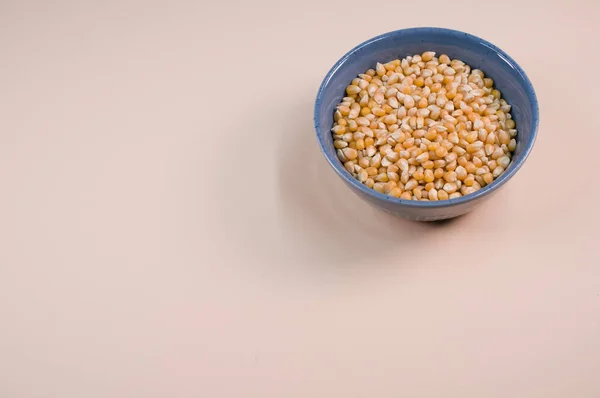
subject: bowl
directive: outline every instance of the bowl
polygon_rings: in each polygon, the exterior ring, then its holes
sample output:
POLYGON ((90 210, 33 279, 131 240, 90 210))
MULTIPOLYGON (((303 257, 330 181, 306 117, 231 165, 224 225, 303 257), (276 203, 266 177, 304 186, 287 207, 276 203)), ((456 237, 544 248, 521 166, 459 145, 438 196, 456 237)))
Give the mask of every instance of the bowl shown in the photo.
POLYGON ((457 217, 473 210, 486 200, 516 174, 524 163, 532 149, 536 138, 539 120, 538 104, 534 88, 522 68, 507 54, 496 46, 480 38, 464 32, 441 28, 428 28, 423 27, 393 31, 370 39, 352 49, 339 60, 326 75, 318 91, 314 113, 314 124, 321 150, 331 167, 353 192, 375 207, 394 215, 417 221, 432 221, 457 217), (509 167, 493 182, 474 193, 457 198, 434 202, 399 199, 378 192, 362 184, 349 173, 337 157, 330 130, 333 126, 333 115, 337 105, 345 95, 345 89, 356 76, 370 68, 375 68, 376 62, 385 62, 425 51, 435 51, 438 55, 444 53, 450 57, 460 59, 474 68, 481 69, 487 77, 491 77, 507 102, 512 106, 511 114, 516 123, 517 133, 517 144, 509 167))

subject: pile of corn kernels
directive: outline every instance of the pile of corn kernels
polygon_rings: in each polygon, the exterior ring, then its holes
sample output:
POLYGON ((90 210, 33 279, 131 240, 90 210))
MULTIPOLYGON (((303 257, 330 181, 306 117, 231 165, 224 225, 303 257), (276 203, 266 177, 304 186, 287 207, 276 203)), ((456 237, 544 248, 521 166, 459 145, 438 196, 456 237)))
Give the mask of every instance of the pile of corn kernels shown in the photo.
POLYGON ((338 157, 350 173, 362 183, 378 192, 408 200, 434 201, 451 199, 470 194, 489 184, 504 172, 510 163, 512 154, 516 146, 516 134, 515 123, 509 112, 511 108, 494 87, 493 80, 485 77, 481 70, 474 69, 457 59, 451 60, 445 53, 437 57, 433 51, 382 64, 378 62, 375 70, 371 69, 360 75, 346 88, 346 94, 334 114, 333 138, 338 157))

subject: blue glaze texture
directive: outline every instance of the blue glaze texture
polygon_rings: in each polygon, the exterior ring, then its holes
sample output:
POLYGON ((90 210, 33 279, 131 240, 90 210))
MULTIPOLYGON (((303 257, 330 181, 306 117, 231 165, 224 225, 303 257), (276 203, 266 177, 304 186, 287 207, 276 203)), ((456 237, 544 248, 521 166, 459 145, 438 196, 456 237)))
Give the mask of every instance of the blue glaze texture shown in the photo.
POLYGON ((340 176, 353 192, 369 203, 382 210, 395 215, 418 221, 432 221, 456 217, 473 210, 510 179, 522 166, 534 145, 539 121, 539 112, 537 99, 533 86, 523 70, 511 57, 494 45, 482 39, 463 32, 440 28, 412 28, 386 33, 360 44, 345 55, 336 63, 323 80, 317 95, 314 114, 314 123, 321 150, 336 173, 340 176), (491 184, 467 196, 449 200, 434 202, 426 202, 398 199, 377 192, 363 185, 347 172, 337 157, 330 130, 333 125, 333 115, 336 106, 345 95, 345 88, 358 74, 375 67, 376 62, 385 62, 425 51, 434 51, 439 55, 445 52, 451 59, 458 58, 474 68, 480 69, 495 81, 495 86, 512 107, 511 113, 516 123, 517 133, 517 146, 508 169, 491 184))

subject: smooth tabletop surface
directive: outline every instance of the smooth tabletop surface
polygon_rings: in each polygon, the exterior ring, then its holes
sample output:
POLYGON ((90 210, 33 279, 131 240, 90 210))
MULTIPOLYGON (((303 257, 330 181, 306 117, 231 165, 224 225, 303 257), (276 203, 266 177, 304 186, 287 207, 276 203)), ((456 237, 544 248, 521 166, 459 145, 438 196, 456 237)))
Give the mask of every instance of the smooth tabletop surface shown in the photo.
POLYGON ((598 174, 600 97, 597 90, 600 2, 589 0, 535 2, 511 1, 476 6, 470 1, 411 3, 349 1, 58 1, 52 2, 5 0, 0 3, 0 396, 4 398, 233 398, 384 397, 439 398, 597 398, 600 394, 600 222, 598 174), (516 59, 533 81, 541 107, 538 140, 525 166, 498 194, 468 216, 440 224, 419 224, 397 219, 373 209, 348 191, 319 153, 312 122, 314 100, 321 80, 338 58, 357 44, 382 32, 414 26, 441 26, 466 31, 491 41, 516 59))

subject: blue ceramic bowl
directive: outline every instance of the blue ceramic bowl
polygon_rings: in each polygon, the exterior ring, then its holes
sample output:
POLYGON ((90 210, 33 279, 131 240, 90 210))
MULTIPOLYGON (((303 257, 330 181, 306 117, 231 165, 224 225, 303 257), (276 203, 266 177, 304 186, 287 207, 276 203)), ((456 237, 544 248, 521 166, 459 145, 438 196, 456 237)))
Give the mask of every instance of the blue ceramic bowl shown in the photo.
POLYGON ((439 28, 412 28, 387 33, 371 39, 357 46, 341 58, 327 74, 320 87, 315 104, 314 121, 317 137, 323 153, 334 170, 353 192, 369 203, 382 210, 398 216, 419 221, 432 221, 456 217, 473 210, 500 188, 521 168, 533 147, 538 129, 539 113, 537 98, 533 86, 523 70, 509 55, 489 42, 464 32, 439 28), (510 165, 505 172, 490 184, 472 194, 459 198, 435 202, 404 200, 379 193, 360 183, 345 169, 336 154, 330 129, 333 125, 333 116, 336 106, 345 95, 345 88, 358 74, 375 67, 376 62, 385 62, 426 51, 435 51, 438 55, 444 53, 451 58, 458 58, 474 68, 480 69, 488 76, 492 78, 505 99, 512 107, 511 113, 518 129, 517 146, 510 165))

